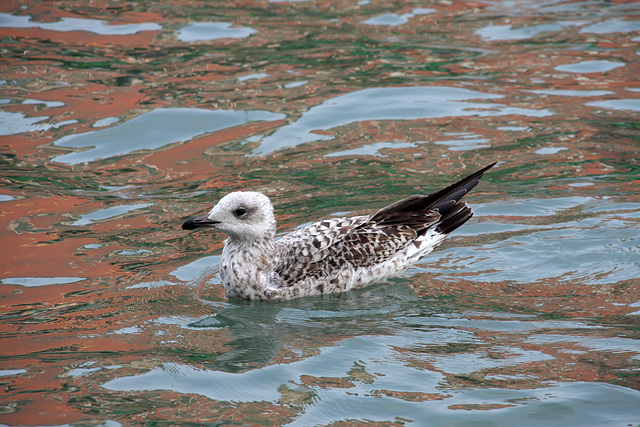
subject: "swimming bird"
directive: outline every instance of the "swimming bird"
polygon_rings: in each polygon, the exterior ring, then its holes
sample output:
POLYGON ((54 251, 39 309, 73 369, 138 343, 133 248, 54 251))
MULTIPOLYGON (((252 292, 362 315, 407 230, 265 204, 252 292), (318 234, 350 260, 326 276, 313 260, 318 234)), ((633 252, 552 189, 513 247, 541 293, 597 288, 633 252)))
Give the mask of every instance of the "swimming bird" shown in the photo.
POLYGON ((208 214, 192 217, 182 224, 182 229, 212 228, 228 234, 222 254, 220 266, 220 275, 227 297, 266 301, 277 301, 307 296, 342 292, 362 287, 395 276, 433 250, 450 233, 472 217, 472 209, 459 200, 477 185, 483 175, 494 163, 439 191, 428 195, 412 195, 383 208, 371 215, 326 219, 296 230, 276 240, 276 223, 273 206, 269 198, 259 192, 232 192, 223 197, 208 214))

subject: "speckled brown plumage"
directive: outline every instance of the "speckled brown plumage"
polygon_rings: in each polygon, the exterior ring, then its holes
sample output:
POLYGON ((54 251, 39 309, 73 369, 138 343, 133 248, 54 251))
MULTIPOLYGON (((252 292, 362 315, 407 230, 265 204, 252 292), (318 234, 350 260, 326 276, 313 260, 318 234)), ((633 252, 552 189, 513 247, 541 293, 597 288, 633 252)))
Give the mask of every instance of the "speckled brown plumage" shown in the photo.
POLYGON ((410 196, 384 208, 372 215, 324 220, 294 231, 276 240, 276 223, 271 202, 265 195, 255 192, 235 192, 227 195, 207 214, 191 218, 183 224, 182 229, 210 227, 226 232, 230 236, 225 242, 221 261, 220 274, 228 297, 271 301, 344 291, 368 285, 396 275, 434 249, 451 232, 466 222, 472 215, 472 209, 459 200, 477 185, 484 172, 494 165, 494 163, 444 189, 426 196, 418 195, 410 196))

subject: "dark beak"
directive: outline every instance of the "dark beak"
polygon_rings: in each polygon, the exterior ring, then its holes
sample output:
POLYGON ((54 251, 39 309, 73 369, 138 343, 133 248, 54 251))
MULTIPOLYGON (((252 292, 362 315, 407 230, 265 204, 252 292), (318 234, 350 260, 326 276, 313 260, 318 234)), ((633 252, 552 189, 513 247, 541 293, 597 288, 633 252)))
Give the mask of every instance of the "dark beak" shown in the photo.
POLYGON ((197 216, 190 218, 182 224, 182 230, 191 230, 199 228, 214 227, 220 222, 216 221, 213 221, 208 218, 208 214, 197 216))

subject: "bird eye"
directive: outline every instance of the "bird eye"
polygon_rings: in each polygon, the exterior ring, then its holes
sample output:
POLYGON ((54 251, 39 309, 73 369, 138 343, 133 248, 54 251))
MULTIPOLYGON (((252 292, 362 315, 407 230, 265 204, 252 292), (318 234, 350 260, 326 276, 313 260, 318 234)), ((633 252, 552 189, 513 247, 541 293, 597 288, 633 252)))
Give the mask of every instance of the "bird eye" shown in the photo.
POLYGON ((246 214, 246 212, 245 208, 241 207, 237 207, 239 208, 236 208, 235 212, 234 212, 237 217, 241 217, 246 214))

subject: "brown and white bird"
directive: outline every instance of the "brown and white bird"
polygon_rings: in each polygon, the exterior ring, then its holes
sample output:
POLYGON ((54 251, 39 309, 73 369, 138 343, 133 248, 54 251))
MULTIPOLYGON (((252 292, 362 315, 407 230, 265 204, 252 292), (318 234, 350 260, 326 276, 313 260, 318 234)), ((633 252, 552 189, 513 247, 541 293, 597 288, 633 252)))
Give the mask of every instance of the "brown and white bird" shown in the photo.
POLYGON ((228 234, 221 258, 220 275, 228 297, 268 301, 275 301, 307 296, 342 292, 362 287, 395 276, 433 250, 451 232, 465 223, 473 214, 470 207, 459 200, 477 185, 483 175, 494 163, 444 189, 428 195, 412 195, 381 209, 372 215, 327 219, 296 230, 276 240, 276 223, 272 204, 267 196, 257 192, 233 192, 223 197, 208 214, 193 217, 184 222, 181 229, 213 228, 228 234))

